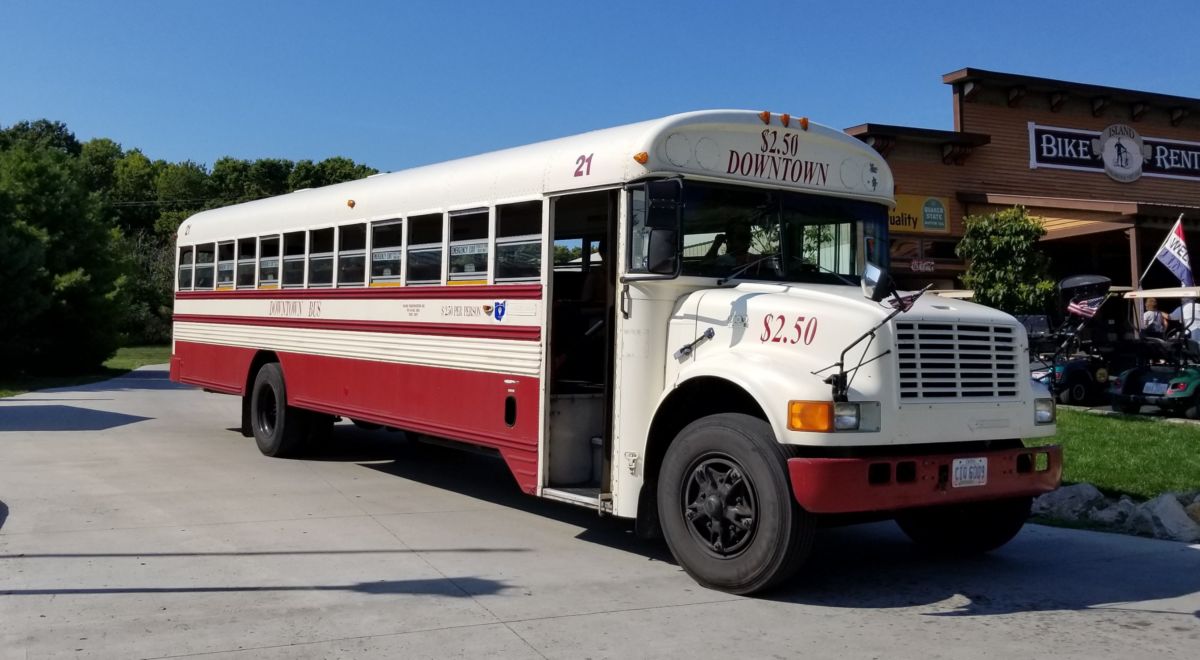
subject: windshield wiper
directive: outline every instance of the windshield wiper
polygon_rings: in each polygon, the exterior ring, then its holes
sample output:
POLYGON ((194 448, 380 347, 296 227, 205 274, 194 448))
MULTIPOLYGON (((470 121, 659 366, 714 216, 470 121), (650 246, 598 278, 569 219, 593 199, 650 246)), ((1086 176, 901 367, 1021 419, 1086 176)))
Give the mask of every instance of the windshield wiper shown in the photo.
MULTIPOLYGON (((762 256, 741 266, 725 277, 718 279, 718 286, 738 277, 748 270, 770 259, 783 257, 782 253, 769 253, 762 256)), ((832 270, 823 266, 805 261, 802 257, 795 255, 790 255, 790 259, 794 259, 805 266, 814 268, 822 272, 835 276, 845 285, 858 287, 859 283, 852 280, 847 276, 832 270)), ((788 274, 785 266, 785 275, 788 274)))
POLYGON ((771 259, 781 255, 777 253, 768 253, 741 266, 725 277, 719 278, 717 284, 720 286, 729 281, 736 278, 751 268, 771 259))

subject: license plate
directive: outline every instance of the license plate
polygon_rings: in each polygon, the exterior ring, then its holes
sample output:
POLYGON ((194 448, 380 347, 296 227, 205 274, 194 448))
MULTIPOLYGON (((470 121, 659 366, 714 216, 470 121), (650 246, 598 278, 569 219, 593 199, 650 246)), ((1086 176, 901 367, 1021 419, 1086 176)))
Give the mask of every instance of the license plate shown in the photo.
POLYGON ((978 458, 962 458, 953 460, 951 468, 951 486, 956 488, 961 487, 984 486, 987 482, 987 457, 978 458))
POLYGON ((1146 382, 1143 387, 1143 394, 1152 395, 1162 395, 1166 393, 1168 388, 1168 383, 1158 382, 1146 382))

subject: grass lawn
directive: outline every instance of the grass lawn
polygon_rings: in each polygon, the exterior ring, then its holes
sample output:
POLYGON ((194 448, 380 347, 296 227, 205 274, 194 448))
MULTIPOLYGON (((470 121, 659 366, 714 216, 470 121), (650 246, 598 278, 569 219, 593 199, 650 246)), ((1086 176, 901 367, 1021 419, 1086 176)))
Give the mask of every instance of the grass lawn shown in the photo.
POLYGON ((1064 447, 1064 483, 1088 482, 1110 495, 1127 494, 1136 499, 1150 499, 1164 492, 1179 492, 1200 489, 1200 425, 1167 423, 1142 416, 1103 416, 1068 410, 1059 410, 1057 437, 1036 441, 1041 444, 1057 443, 1064 447))
POLYGON ((90 383, 115 377, 142 366, 154 364, 163 364, 170 361, 170 345, 161 346, 141 346, 120 348, 113 357, 106 361, 100 369, 89 373, 65 376, 40 376, 0 379, 0 397, 6 397, 30 391, 90 383))

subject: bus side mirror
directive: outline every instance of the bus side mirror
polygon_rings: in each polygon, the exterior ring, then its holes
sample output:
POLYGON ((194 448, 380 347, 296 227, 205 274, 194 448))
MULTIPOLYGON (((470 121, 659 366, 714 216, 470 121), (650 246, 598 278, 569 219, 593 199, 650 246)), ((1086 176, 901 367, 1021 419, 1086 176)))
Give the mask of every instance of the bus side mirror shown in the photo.
POLYGON ((893 292, 894 286, 892 279, 888 271, 869 261, 865 265, 861 281, 862 288, 864 296, 875 302, 880 302, 893 292))
POLYGON ((679 257, 681 251, 680 236, 682 209, 682 182, 678 178, 646 182, 647 209, 646 226, 649 230, 647 253, 647 269, 649 273, 674 276, 678 274, 681 265, 679 257))

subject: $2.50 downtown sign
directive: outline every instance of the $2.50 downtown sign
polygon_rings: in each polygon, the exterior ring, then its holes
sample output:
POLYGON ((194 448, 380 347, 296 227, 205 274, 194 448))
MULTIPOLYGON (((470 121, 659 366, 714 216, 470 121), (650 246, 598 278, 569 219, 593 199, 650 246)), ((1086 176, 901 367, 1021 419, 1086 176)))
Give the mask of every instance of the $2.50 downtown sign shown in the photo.
POLYGON ((1118 182, 1133 182, 1143 176, 1195 180, 1200 180, 1200 143, 1144 137, 1131 127, 1123 124, 1112 124, 1100 132, 1040 125, 1029 122, 1030 169, 1047 168, 1102 172, 1118 182))

